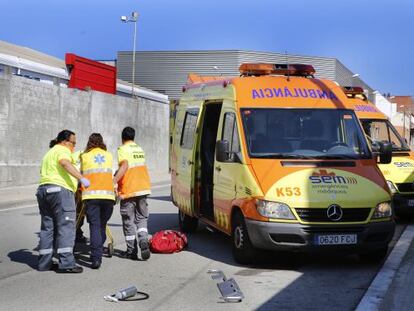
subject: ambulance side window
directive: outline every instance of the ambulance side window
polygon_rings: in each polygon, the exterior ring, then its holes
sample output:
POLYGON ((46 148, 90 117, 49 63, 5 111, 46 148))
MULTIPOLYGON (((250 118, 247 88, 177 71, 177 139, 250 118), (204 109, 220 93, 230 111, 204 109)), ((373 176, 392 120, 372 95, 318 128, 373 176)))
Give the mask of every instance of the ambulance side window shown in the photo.
POLYGON ((230 147, 230 151, 236 153, 240 151, 240 147, 238 133, 237 127, 236 118, 234 113, 225 113, 224 118, 222 137, 222 140, 227 140, 229 143, 230 147))
POLYGON ((197 121, 198 111, 194 110, 190 110, 186 112, 184 122, 183 129, 181 137, 180 146, 185 149, 192 149, 194 140, 197 121))

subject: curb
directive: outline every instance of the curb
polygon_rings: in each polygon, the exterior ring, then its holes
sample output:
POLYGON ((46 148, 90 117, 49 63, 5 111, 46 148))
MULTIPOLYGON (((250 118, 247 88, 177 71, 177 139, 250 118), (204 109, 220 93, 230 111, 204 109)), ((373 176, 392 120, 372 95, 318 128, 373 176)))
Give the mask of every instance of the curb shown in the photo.
POLYGON ((414 225, 407 225, 404 231, 398 240, 391 253, 374 279, 355 310, 358 311, 371 311, 378 310, 383 302, 403 259, 409 248, 414 237, 414 225))

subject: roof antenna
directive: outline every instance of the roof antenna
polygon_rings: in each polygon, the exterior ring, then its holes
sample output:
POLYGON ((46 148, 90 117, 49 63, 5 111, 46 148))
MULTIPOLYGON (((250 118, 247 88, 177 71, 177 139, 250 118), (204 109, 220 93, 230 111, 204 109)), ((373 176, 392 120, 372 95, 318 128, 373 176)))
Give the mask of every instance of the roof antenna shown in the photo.
POLYGON ((287 81, 290 81, 290 77, 289 64, 287 51, 285 50, 286 61, 287 75, 287 81))

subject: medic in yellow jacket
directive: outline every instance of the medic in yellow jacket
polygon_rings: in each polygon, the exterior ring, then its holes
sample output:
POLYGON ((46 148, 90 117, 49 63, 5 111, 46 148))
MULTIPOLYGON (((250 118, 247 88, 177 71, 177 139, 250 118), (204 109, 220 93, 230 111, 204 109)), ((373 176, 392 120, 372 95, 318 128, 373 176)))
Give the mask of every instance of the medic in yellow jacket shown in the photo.
POLYGON ((101 133, 92 133, 89 138, 85 152, 81 156, 81 169, 83 173, 90 181, 90 187, 86 189, 82 186, 82 200, 86 208, 86 214, 90 229, 91 268, 98 270, 102 263, 103 245, 106 239, 106 235, 105 231, 106 225, 112 214, 115 201, 115 195, 112 174, 112 155, 106 149, 101 133))

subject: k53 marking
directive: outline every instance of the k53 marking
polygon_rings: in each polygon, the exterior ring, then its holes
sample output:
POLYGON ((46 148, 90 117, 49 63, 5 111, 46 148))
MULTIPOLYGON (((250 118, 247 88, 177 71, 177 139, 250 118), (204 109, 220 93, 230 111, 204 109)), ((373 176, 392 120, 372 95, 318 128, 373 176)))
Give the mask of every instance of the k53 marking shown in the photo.
POLYGON ((301 191, 299 187, 279 187, 277 188, 276 189, 276 193, 278 197, 291 196, 299 196, 301 195, 301 191))

